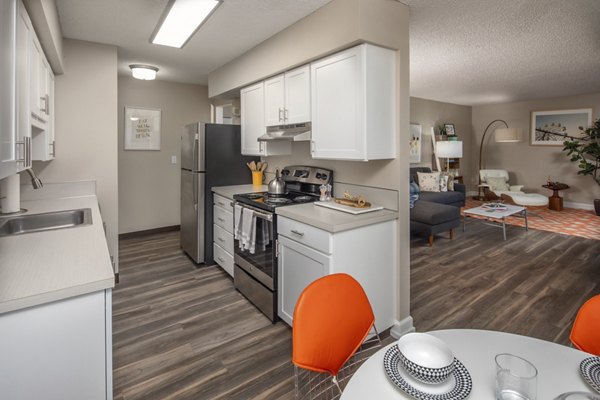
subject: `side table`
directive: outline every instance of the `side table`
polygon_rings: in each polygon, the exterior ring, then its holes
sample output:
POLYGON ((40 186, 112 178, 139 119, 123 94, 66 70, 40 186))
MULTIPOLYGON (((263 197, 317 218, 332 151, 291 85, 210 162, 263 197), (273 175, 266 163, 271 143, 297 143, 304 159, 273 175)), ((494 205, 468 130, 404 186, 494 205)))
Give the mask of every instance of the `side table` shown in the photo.
POLYGON ((548 182, 548 184, 542 186, 542 187, 553 191, 553 195, 549 197, 549 202, 548 209, 556 211, 563 211, 563 198, 559 195, 560 190, 569 189, 569 186, 563 183, 557 182, 548 182))

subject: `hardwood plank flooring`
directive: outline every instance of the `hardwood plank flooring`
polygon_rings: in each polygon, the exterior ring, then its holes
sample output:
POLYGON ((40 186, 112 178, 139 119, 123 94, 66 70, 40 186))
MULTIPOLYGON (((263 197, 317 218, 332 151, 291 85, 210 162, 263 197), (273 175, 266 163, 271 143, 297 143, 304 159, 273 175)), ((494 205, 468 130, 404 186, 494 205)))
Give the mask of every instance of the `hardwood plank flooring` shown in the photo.
MULTIPOLYGON (((146 236, 120 240, 120 281, 113 293, 113 332, 114 400, 152 399, 292 399, 291 330, 283 321, 273 324, 236 291, 229 276, 217 267, 196 267, 179 249, 179 232, 165 232, 146 236)), ((591 240, 537 231, 526 232, 521 228, 508 228, 508 240, 502 243, 500 230, 476 222, 467 225, 467 233, 457 232, 453 241, 438 236, 430 249, 425 239, 411 238, 411 313, 418 331, 456 327, 490 329, 524 334, 567 344, 569 330, 576 311, 585 299, 600 291, 600 242, 591 240)))
POLYGON ((507 227, 507 241, 503 242, 501 230, 484 224, 480 221, 467 221, 466 232, 457 229, 454 240, 449 240, 447 234, 437 236, 432 247, 428 247, 426 240, 417 236, 411 238, 411 311, 416 329, 420 331, 439 329, 466 328, 496 330, 526 335, 568 345, 568 337, 576 312, 586 299, 600 293, 600 241, 535 230, 526 231, 520 227, 507 227))

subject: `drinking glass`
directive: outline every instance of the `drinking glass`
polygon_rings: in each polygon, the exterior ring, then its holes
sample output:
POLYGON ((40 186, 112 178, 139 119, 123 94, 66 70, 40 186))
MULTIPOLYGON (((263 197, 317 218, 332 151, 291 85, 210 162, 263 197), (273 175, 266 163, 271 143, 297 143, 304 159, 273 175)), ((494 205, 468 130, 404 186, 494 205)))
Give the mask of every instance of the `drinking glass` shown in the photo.
POLYGON ((496 368, 496 400, 536 400, 537 392, 537 369, 532 363, 520 357, 511 354, 503 353, 495 356, 496 368))

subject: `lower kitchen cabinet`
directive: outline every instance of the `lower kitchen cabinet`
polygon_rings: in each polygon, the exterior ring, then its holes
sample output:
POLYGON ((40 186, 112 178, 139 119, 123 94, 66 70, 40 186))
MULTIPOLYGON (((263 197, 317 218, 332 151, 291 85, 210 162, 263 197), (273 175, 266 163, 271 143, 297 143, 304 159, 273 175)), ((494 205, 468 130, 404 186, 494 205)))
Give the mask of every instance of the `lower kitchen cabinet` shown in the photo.
POLYGON ((0 397, 4 399, 19 400, 41 399, 50 400, 78 399, 95 400, 112 400, 112 291, 108 289, 3 314, 0 317, 0 330, 2 337, 0 344, 0 397))
POLYGON ((213 233, 213 249, 215 262, 225 270, 230 276, 234 276, 233 259, 234 248, 233 227, 233 208, 231 204, 232 200, 214 193, 214 203, 213 214, 214 218, 213 233))
POLYGON ((362 286, 368 297, 374 312, 376 328, 381 332, 394 324, 396 316, 396 284, 397 280, 396 263, 397 236, 396 227, 396 220, 385 221, 348 230, 332 233, 280 215, 278 221, 278 317, 292 326, 294 309, 299 296, 306 286, 315 280, 325 275, 337 273, 346 273, 354 277, 362 286))

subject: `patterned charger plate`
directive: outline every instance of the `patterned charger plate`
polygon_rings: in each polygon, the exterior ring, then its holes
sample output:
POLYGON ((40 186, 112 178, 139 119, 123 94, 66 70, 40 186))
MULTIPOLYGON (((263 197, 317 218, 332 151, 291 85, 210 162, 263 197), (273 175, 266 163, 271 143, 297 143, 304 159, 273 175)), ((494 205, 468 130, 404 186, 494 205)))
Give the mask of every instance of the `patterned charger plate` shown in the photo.
POLYGON ((448 380, 445 384, 435 385, 422 384, 415 380, 410 378, 409 374, 404 371, 399 359, 399 350, 397 346, 391 346, 386 352, 384 356, 384 368, 388 376, 394 384, 407 394, 418 400, 460 400, 464 399, 470 394, 472 387, 472 381, 469 373, 462 363, 458 359, 454 358, 454 369, 448 380))
POLYGON ((583 360, 580 364, 580 372, 582 376, 590 386, 592 386, 596 391, 600 393, 600 357, 590 357, 583 360))

